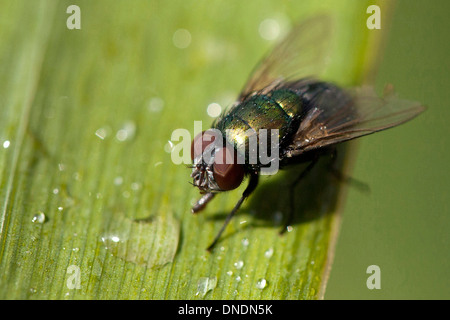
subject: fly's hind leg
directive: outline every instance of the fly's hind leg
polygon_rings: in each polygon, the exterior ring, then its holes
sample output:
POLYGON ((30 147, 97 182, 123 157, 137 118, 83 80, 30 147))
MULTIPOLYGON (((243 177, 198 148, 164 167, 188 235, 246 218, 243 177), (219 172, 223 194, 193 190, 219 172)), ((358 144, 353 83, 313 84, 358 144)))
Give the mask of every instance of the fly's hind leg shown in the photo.
POLYGON ((336 168, 337 158, 337 152, 336 148, 325 149, 322 153, 315 154, 311 161, 308 165, 300 174, 291 184, 289 190, 289 196, 290 206, 289 210, 288 215, 282 228, 279 233, 281 234, 285 233, 292 222, 294 217, 295 211, 295 189, 299 182, 304 179, 317 163, 320 157, 320 156, 331 155, 331 161, 329 165, 329 171, 338 181, 350 184, 355 187, 364 192, 369 192, 370 190, 369 186, 365 183, 354 178, 344 175, 340 170, 336 168))
POLYGON ((281 229, 279 233, 280 235, 285 233, 292 222, 294 217, 295 209, 295 189, 299 182, 304 179, 317 163, 319 158, 320 157, 314 157, 310 163, 308 165, 292 183, 290 186, 289 190, 290 206, 289 212, 284 224, 283 228, 281 229))
POLYGON ((332 148, 331 151, 331 159, 332 159, 329 166, 329 169, 333 176, 340 182, 342 182, 351 185, 361 191, 361 192, 368 193, 370 192, 370 188, 369 185, 364 182, 352 177, 346 175, 342 173, 343 172, 336 167, 337 161, 337 152, 336 148, 332 148))

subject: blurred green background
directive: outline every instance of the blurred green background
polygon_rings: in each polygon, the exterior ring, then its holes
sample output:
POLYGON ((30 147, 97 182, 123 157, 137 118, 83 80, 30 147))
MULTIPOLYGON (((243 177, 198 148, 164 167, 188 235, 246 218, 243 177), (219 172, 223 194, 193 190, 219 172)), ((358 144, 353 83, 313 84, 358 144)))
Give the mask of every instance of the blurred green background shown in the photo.
POLYGON ((371 191, 369 195, 363 194, 352 188, 348 192, 342 226, 325 299, 353 298, 370 299, 450 299, 450 293, 450 188, 450 138, 449 122, 450 118, 450 21, 448 17, 450 1, 403 0, 398 2, 389 30, 386 50, 376 80, 377 87, 382 88, 387 83, 392 83, 401 96, 422 102, 429 110, 412 122, 400 127, 361 139, 353 176, 369 184, 371 191), (379 265, 381 272, 381 290, 369 290, 366 286, 366 268, 371 265, 379 265))

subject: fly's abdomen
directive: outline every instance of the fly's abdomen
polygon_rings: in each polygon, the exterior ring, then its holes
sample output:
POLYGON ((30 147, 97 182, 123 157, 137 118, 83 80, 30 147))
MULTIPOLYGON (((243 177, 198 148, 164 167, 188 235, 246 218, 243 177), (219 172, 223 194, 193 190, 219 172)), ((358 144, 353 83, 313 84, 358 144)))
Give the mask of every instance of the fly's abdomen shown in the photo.
MULTIPOLYGON (((273 129, 277 129, 273 133, 277 133, 281 145, 283 140, 291 133, 293 122, 296 122, 297 117, 300 113, 302 106, 302 101, 293 91, 286 89, 279 90, 275 90, 267 95, 255 95, 245 100, 231 109, 224 117, 214 124, 214 128, 220 130, 224 135, 229 143, 233 144, 235 148, 241 155, 245 156, 246 164, 249 159, 249 153, 255 152, 260 139, 260 129, 267 129, 267 137, 270 138, 273 129)), ((270 146, 270 141, 266 141, 266 146, 270 146)))

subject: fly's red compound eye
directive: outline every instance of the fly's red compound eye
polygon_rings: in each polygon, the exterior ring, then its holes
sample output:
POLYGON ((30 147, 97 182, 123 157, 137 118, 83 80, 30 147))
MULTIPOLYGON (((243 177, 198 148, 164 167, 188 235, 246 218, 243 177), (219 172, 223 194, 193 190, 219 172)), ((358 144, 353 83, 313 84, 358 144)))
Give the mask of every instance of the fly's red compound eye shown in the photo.
POLYGON ((215 181, 220 188, 225 191, 232 190, 238 187, 242 183, 244 176, 244 168, 242 164, 238 164, 236 160, 236 156, 233 156, 234 150, 230 150, 233 147, 228 146, 221 148, 216 152, 213 172, 215 181))
POLYGON ((194 138, 191 144, 191 159, 193 160, 200 155, 202 155, 206 147, 210 144, 215 141, 215 135, 211 132, 207 131, 203 131, 194 138))

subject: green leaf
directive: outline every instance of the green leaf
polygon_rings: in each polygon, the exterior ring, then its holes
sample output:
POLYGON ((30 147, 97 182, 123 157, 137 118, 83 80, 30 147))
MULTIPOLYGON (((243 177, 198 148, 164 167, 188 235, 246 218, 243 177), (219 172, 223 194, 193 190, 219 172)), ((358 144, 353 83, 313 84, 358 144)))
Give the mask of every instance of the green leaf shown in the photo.
MULTIPOLYGON (((276 19, 284 33, 298 19, 326 11, 335 18, 336 27, 327 78, 343 85, 358 85, 368 74, 374 63, 373 52, 379 38, 378 31, 369 31, 366 26, 368 1, 303 1, 294 3, 275 1, 248 2, 234 1, 76 1, 81 11, 81 29, 68 30, 67 25, 69 1, 21 1, 0 2, 0 172, 0 299, 315 299, 323 296, 334 249, 346 187, 327 173, 325 161, 298 189, 297 216, 291 231, 280 237, 278 233, 283 215, 290 208, 286 190, 296 170, 263 179, 262 184, 231 223, 213 253, 204 250, 218 231, 243 189, 218 196, 202 214, 191 216, 190 207, 199 194, 189 183, 189 169, 171 162, 171 132, 183 127, 193 133, 193 120, 202 120, 204 129, 212 122, 205 111, 209 103, 230 104, 239 92, 253 66, 273 44, 259 36, 258 27, 263 19, 276 19), (174 37, 178 29, 186 29, 174 37)), ((348 161, 339 156, 343 171, 348 172, 348 161)))

